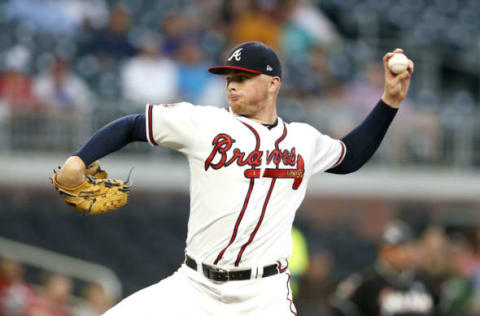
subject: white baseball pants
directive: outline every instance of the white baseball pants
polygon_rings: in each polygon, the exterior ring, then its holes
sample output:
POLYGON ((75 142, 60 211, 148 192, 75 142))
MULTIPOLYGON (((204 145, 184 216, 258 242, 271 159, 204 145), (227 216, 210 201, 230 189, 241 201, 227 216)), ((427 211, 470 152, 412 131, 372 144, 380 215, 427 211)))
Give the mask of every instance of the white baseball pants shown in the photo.
POLYGON ((191 316, 217 316, 221 315, 236 316, 250 315, 254 316, 265 315, 287 316, 297 315, 292 299, 292 294, 289 282, 291 275, 287 272, 263 278, 249 280, 218 282, 207 279, 200 273, 183 264, 173 275, 155 284, 141 290, 124 299, 104 314, 104 316, 153 316, 168 315, 191 316))

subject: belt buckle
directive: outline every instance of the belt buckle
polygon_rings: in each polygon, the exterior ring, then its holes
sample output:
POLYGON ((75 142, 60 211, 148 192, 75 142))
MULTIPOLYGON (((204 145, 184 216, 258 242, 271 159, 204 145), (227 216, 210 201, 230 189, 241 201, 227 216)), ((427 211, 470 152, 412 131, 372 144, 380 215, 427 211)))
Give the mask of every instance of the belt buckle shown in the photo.
POLYGON ((214 280, 219 281, 229 281, 229 271, 225 269, 213 266, 210 267, 210 272, 214 273, 213 276, 214 276, 214 280))

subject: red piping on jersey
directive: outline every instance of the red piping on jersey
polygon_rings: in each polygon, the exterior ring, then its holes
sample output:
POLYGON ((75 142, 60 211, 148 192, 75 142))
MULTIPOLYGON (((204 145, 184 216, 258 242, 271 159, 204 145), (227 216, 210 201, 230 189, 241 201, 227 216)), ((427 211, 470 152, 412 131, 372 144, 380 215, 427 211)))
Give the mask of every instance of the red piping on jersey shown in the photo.
POLYGON ((288 268, 289 262, 288 264, 288 259, 286 260, 287 264, 285 267, 285 268, 280 267, 282 266, 282 262, 281 264, 280 260, 277 260, 277 266, 278 264, 277 268, 279 272, 280 273, 281 273, 285 272, 288 268))
MULTIPOLYGON (((218 255, 214 262, 216 265, 223 256, 225 252, 235 240, 238 230, 238 228, 246 210, 252 190, 253 190, 255 178, 251 178, 249 188, 245 198, 243 206, 241 211, 238 217, 230 240, 226 247, 224 247, 218 255)), ((255 150, 258 151, 260 147, 260 138, 258 132, 252 127, 248 124, 243 122, 242 123, 251 130, 254 135, 256 139, 256 146, 255 150)), ((252 169, 255 169, 255 166, 252 166, 252 169)))
MULTIPOLYGON (((238 266, 241 260, 241 258, 245 250, 248 246, 253 240, 262 223, 266 210, 268 204, 276 181, 276 178, 273 178, 263 206, 261 215, 254 230, 251 234, 249 239, 242 247, 237 256, 237 258, 235 262, 235 266, 238 266)), ((275 147, 278 151, 280 142, 284 140, 287 134, 287 130, 284 122, 284 129, 282 134, 279 139, 275 142, 275 147)), ((278 168, 280 161, 277 164, 277 168, 278 168)))
MULTIPOLYGON (((287 134, 287 131, 285 123, 283 121, 284 128, 283 132, 281 136, 275 143, 275 147, 278 151, 279 150, 279 146, 280 142, 282 142, 285 138, 287 134)), ((279 163, 279 161, 277 164, 277 168, 279 163)))
POLYGON ((265 201, 263 206, 261 215, 254 230, 251 234, 249 239, 242 247, 237 256, 237 258, 235 262, 235 266, 238 266, 240 262, 242 255, 246 248, 253 240, 263 220, 268 203, 276 181, 276 179, 272 179, 272 182, 270 187, 265 201))
POLYGON ((154 145, 158 145, 155 141, 153 135, 153 129, 152 125, 153 117, 152 118, 153 110, 153 106, 149 104, 148 107, 148 135, 150 142, 154 145))
POLYGON ((287 299, 290 303, 289 306, 290 310, 293 315, 298 316, 296 312, 294 311, 292 307, 293 303, 292 299, 288 296, 290 296, 290 289, 289 285, 291 277, 292 276, 288 273, 287 272, 288 277, 287 282, 287 299))
POLYGON ((236 237, 238 230, 239 225, 242 219, 249 201, 250 196, 254 186, 254 178, 251 178, 249 188, 246 196, 244 202, 242 209, 237 219, 232 236, 227 246, 221 250, 221 251, 214 262, 214 264, 217 264, 221 258, 222 258, 224 253, 227 249, 234 241, 236 237))
POLYGON ((340 156, 334 165, 334 167, 338 166, 343 160, 344 157, 346 152, 346 148, 345 144, 341 141, 340 141, 342 148, 341 154, 340 156))

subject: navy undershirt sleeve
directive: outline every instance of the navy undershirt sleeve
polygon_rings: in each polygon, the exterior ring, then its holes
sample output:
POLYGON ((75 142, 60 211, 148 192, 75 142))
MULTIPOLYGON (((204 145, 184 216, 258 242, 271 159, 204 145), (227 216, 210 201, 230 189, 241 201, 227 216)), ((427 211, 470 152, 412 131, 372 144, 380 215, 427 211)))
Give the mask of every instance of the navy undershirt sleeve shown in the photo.
POLYGON ((391 107, 381 100, 380 100, 375 107, 361 124, 353 130, 347 135, 341 139, 346 147, 346 154, 342 162, 337 166, 326 171, 327 172, 337 174, 347 174, 358 170, 370 159, 378 148, 398 110, 391 107))
POLYGON ((138 141, 147 142, 146 133, 146 122, 144 114, 134 114, 125 116, 106 125, 96 132, 74 155, 79 156, 87 166, 94 161, 103 157, 120 149, 131 142, 138 141))

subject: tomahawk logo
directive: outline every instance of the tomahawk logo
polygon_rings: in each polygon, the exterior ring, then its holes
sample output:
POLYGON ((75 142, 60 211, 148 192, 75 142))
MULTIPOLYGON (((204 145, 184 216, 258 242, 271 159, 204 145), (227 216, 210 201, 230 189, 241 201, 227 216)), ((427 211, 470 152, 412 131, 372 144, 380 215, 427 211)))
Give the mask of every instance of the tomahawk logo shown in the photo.
POLYGON ((241 59, 241 52, 243 48, 238 48, 240 49, 235 50, 232 54, 228 59, 228 61, 231 61, 234 57, 236 61, 240 61, 241 59))

